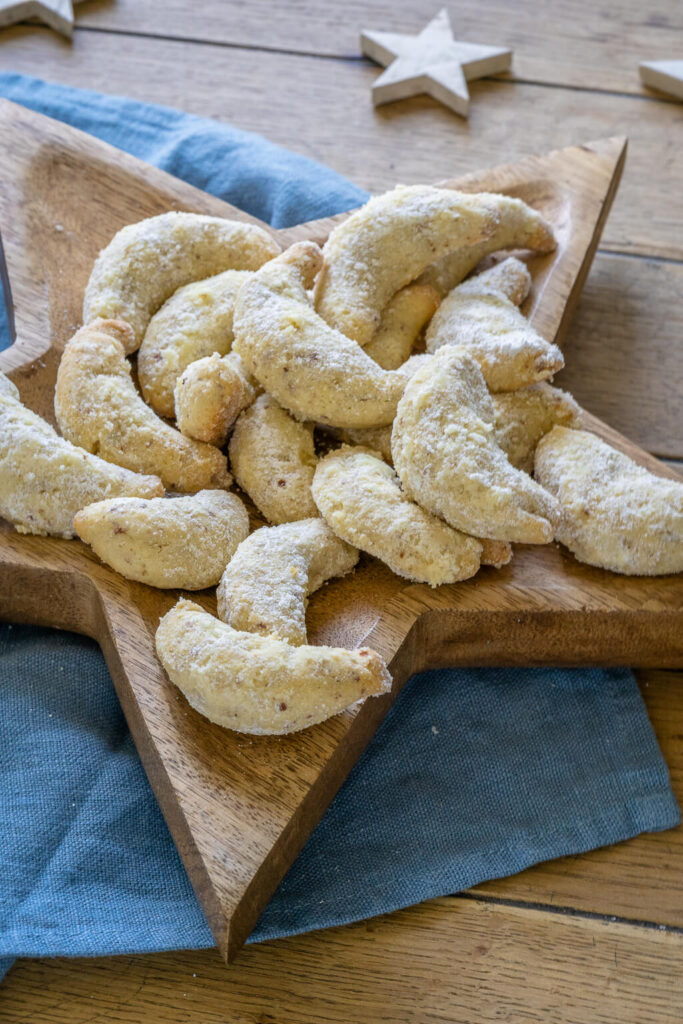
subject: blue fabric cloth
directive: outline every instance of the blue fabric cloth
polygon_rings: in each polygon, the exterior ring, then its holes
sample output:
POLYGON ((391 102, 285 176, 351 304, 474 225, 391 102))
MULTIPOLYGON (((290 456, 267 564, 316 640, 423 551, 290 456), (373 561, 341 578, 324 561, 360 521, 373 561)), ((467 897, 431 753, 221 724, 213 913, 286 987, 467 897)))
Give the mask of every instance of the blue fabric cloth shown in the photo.
POLYGON ((365 201, 367 194, 328 168, 279 147, 257 135, 168 108, 50 83, 20 75, 0 73, 0 96, 62 121, 101 139, 235 205, 278 228, 352 209, 365 201))
MULTIPOLYGON (((484 880, 513 873, 541 860, 577 852, 679 824, 680 814, 636 682, 627 670, 457 670, 422 673, 410 682, 271 901, 250 942, 347 922, 457 891, 484 880)), ((46 955, 94 955, 209 946, 212 940, 136 754, 100 651, 90 639, 43 629, 0 624, 0 957, 46 955)), ((90 132, 280 226, 351 208, 365 195, 331 171, 248 134, 176 111, 0 74, 0 94, 90 132)))

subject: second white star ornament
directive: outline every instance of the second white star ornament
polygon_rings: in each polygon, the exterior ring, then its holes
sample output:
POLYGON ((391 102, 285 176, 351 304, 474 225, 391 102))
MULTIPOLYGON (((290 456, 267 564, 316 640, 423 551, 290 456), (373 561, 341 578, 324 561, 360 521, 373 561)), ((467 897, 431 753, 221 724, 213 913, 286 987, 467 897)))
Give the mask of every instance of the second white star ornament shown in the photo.
POLYGON ((513 52, 509 49, 461 42, 454 39, 448 13, 444 8, 417 35, 369 30, 362 31, 360 38, 362 53, 387 68, 371 87, 374 106, 427 93, 460 115, 466 117, 469 110, 469 92, 466 81, 509 70, 513 52))

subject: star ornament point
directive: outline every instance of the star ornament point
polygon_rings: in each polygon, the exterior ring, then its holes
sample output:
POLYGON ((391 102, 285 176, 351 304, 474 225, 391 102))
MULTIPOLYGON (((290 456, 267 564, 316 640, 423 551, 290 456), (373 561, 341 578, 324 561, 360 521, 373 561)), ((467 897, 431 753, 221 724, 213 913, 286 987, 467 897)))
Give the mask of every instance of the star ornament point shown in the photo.
POLYGON ((44 23, 68 38, 71 38, 74 24, 74 14, 72 0, 0 0, 0 28, 34 19, 44 23))
POLYGON ((641 81, 649 87, 666 93, 679 99, 683 100, 683 60, 662 60, 641 62, 639 68, 641 81))
POLYGON ((443 8, 417 35, 369 30, 362 30, 360 41, 363 54, 386 68, 371 88, 374 106, 423 94, 429 94, 461 116, 467 117, 469 109, 468 81, 509 70, 513 54, 510 49, 462 42, 454 39, 448 12, 443 8))

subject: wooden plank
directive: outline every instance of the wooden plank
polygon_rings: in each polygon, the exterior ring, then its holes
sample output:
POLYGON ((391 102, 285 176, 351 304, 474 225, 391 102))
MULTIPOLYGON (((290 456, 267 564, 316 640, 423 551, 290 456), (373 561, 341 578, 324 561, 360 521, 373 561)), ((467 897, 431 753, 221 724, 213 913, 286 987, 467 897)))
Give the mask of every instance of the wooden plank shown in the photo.
MULTIPOLYGON (((641 835, 627 842, 581 855, 562 858, 536 866, 507 879, 496 880, 474 888, 475 894, 512 900, 647 921, 683 929, 683 825, 673 830, 641 835)), ((680 740, 683 733, 683 672, 647 671, 638 674, 643 696, 662 751, 670 771, 672 786, 679 801, 683 805, 683 750, 680 740)))
MULTIPOLYGON (((460 4, 451 8, 455 37, 470 42, 514 48, 513 75, 520 79, 638 94, 642 91, 638 75, 639 61, 670 58, 672 37, 683 30, 680 4, 675 0, 659 0, 656 10, 638 0, 617 0, 609 8, 576 0, 547 0, 540 18, 538 0, 489 0, 484 4, 460 4)), ((280 4, 267 0, 252 0, 248 5, 236 0, 202 0, 201 19, 187 0, 119 0, 114 4, 102 0, 77 11, 77 25, 242 45, 339 56, 351 56, 359 54, 358 37, 362 27, 388 31, 418 32, 439 7, 431 0, 348 0, 343 4, 320 0, 280 4)))
POLYGON ((371 191, 381 191, 401 180, 406 183, 458 176, 527 155, 619 133, 630 137, 629 155, 622 185, 603 237, 603 248, 683 259, 683 243, 677 217, 672 213, 679 191, 680 168, 670 149, 683 120, 683 106, 676 104, 542 87, 490 81, 472 82, 472 109, 466 122, 429 98, 417 98, 374 109, 369 90, 377 72, 369 66, 353 63, 133 37, 124 40, 111 34, 77 33, 72 47, 41 29, 18 27, 3 31, 0 69, 36 74, 73 85, 126 94, 135 98, 172 105, 264 134, 274 141, 326 163, 371 191))
POLYGON ((460 899, 444 899, 356 925, 247 948, 227 971, 214 951, 73 961, 20 961, 11 971, 3 987, 2 1019, 8 1022, 35 1021, 44 1024, 141 1024, 281 1024, 425 1024, 432 1021, 453 1024, 575 1024, 582 1021, 592 1024, 673 1024, 681 1020, 683 936, 676 933, 460 899))

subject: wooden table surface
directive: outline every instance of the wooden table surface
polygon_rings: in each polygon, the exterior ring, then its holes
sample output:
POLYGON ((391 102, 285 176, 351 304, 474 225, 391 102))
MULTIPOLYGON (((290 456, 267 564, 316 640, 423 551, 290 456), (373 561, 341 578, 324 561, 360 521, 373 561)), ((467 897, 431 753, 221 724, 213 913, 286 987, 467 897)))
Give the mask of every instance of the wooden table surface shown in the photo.
MULTIPOLYGON (((361 26, 416 32, 436 10, 435 0, 288 0, 201 0, 92 0, 76 8, 77 25, 71 45, 44 28, 20 26, 0 31, 0 68, 173 106, 250 129, 333 167, 369 190, 453 176, 530 153, 619 133, 631 138, 626 171, 566 347, 568 366, 558 383, 571 389, 584 406, 660 457, 683 466, 683 207, 680 189, 683 105, 640 86, 637 62, 679 56, 683 19, 681 0, 547 0, 482 0, 451 5, 454 26, 461 39, 514 48, 513 73, 473 84, 470 120, 459 119, 427 97, 373 110, 369 90, 378 70, 359 56, 358 35, 361 26)), ((683 1017, 683 829, 643 836, 615 847, 554 861, 461 894, 354 925, 245 949, 229 970, 212 951, 96 959, 21 961, 12 968, 0 992, 0 1021, 36 1024, 180 1024, 354 1024, 442 1021, 559 1024, 673 1024, 683 1017)), ((651 671, 640 675, 641 688, 680 799, 683 795, 683 673, 651 671)))

